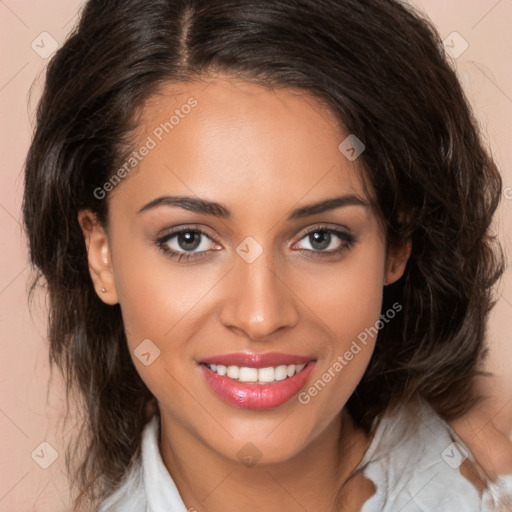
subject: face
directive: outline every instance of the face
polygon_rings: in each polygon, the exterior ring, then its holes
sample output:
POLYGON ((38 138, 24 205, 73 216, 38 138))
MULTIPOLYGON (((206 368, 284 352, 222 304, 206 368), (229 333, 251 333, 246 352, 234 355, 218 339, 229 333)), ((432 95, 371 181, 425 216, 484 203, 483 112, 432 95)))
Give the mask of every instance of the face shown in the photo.
POLYGON ((384 233, 362 190, 360 161, 347 159, 337 148, 347 135, 326 109, 303 92, 288 90, 273 91, 245 82, 216 78, 207 83, 170 84, 147 102, 142 112, 132 158, 118 175, 122 180, 108 194, 110 216, 106 230, 91 221, 90 212, 82 211, 79 218, 87 241, 91 275, 99 295, 105 302, 121 306, 130 352, 138 372, 159 402, 163 426, 176 437, 189 436, 208 449, 236 461, 240 459, 240 449, 250 441, 258 450, 263 462, 285 461, 297 454, 333 423, 365 372, 376 338, 362 335, 379 321, 383 286, 401 277, 408 254, 407 250, 387 252, 384 233))

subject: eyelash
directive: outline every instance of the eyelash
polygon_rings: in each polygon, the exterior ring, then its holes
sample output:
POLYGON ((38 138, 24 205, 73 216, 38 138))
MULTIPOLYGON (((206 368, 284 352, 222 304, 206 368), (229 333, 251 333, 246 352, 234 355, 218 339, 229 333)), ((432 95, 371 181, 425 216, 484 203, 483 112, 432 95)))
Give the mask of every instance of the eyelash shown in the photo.
MULTIPOLYGON (((167 244, 173 238, 182 233, 190 232, 197 233, 207 238, 218 245, 220 243, 202 230, 192 227, 187 226, 171 232, 155 240, 156 246, 172 259, 178 259, 178 263, 184 256, 187 261, 195 261, 206 257, 209 251, 203 251, 196 253, 179 252, 169 248, 167 244)), ((325 232, 336 236, 343 242, 338 249, 328 251, 304 249, 297 250, 302 254, 307 253, 312 253, 309 257, 326 257, 340 254, 352 248, 357 241, 353 235, 336 229, 325 226, 316 226, 303 234, 300 240, 302 240, 312 233, 319 232, 325 232)))

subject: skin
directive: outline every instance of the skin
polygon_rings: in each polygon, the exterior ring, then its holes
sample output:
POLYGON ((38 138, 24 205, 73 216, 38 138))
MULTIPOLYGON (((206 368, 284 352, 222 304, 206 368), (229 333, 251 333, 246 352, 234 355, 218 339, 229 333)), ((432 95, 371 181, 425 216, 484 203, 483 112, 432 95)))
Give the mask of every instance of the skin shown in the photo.
MULTIPOLYGON (((411 250, 409 243, 392 250, 387 247, 381 224, 370 207, 353 204, 292 221, 286 219, 291 209, 345 194, 353 194, 365 201, 358 161, 350 162, 337 148, 348 135, 325 108, 306 94, 291 90, 269 90, 253 84, 215 76, 209 83, 169 84, 147 102, 142 111, 134 147, 139 148, 156 127, 193 96, 199 104, 141 160, 136 169, 109 194, 109 224, 103 228, 88 209, 80 212, 79 218, 86 242, 91 276, 99 297, 106 303, 121 306, 130 351, 137 370, 158 401, 161 417, 160 451, 187 507, 213 512, 246 510, 258 503, 258 511, 357 510, 376 489, 361 476, 343 484, 360 461, 371 440, 354 426, 344 407, 364 373, 374 348, 373 338, 306 406, 294 399, 274 409, 259 411, 241 409, 226 403, 211 391, 200 373, 198 362, 209 356, 244 351, 263 353, 274 351, 312 356, 318 360, 309 383, 319 379, 362 331, 379 321, 383 286, 401 277, 411 250), (202 231, 200 247, 187 252, 204 252, 197 260, 171 259, 156 243, 157 238, 185 225, 202 231), (139 213, 144 205, 163 195, 195 196, 220 203, 231 212, 230 218, 219 218, 165 204, 139 213), (334 234, 328 249, 317 249, 305 231, 318 226, 337 229, 356 238, 340 255, 321 255, 345 244, 334 234), (250 264, 235 251, 248 235, 255 239, 264 252, 250 264), (159 348, 161 354, 146 367, 133 352, 147 338, 159 348), (256 465, 247 468, 236 454, 250 441, 262 456, 256 465)), ((176 251, 187 253, 176 236, 166 244, 176 251)))
POLYGON ((483 487, 485 479, 495 480, 500 475, 512 473, 512 441, 510 437, 511 430, 510 425, 512 402, 504 402, 503 397, 510 393, 501 386, 501 381, 493 377, 479 377, 476 381, 476 386, 486 398, 476 407, 463 416, 450 422, 451 426, 471 451, 477 462, 474 468, 468 468, 469 464, 465 461, 466 466, 461 468, 461 472, 472 473, 479 475, 474 480, 478 482, 479 489, 483 487))

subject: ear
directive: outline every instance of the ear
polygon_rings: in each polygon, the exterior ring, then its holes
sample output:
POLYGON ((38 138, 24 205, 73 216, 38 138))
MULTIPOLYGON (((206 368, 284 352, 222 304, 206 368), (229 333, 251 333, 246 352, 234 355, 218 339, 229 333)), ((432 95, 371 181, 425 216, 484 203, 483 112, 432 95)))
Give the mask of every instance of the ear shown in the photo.
POLYGON ((407 262, 410 256, 412 244, 409 240, 397 246, 392 247, 388 249, 386 257, 384 285, 392 284, 393 283, 402 277, 406 267, 407 262))
POLYGON ((84 236, 88 259, 90 273, 96 292, 102 301, 110 305, 118 304, 118 297, 114 277, 112 265, 111 253, 106 232, 94 213, 89 210, 81 210, 78 215, 78 221, 80 225, 84 236))

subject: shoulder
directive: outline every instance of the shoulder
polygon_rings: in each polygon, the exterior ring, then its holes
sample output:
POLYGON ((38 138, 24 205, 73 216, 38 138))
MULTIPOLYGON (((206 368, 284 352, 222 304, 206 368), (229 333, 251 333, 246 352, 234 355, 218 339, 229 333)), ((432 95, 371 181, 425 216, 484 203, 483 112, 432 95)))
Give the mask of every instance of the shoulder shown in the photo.
MULTIPOLYGON (((472 453, 445 421, 424 400, 397 407, 381 417, 376 426, 373 440, 359 467, 364 476, 375 484, 376 492, 364 505, 360 512, 390 512, 398 509, 403 512, 431 510, 438 512, 446 512, 456 510, 460 512, 481 512, 494 509, 484 507, 486 503, 490 503, 491 494, 497 490, 491 483, 484 480, 476 470, 472 453)), ((503 487, 507 481, 499 483, 503 487)))

